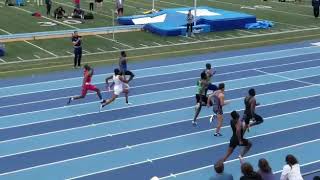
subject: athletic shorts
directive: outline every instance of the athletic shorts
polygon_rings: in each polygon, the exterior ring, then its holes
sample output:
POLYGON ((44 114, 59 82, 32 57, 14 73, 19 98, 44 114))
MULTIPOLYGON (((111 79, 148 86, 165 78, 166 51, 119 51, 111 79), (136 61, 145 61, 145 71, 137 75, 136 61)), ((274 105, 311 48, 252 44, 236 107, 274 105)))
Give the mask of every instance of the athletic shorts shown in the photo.
POLYGON ((93 91, 97 91, 97 87, 91 84, 85 84, 82 88, 82 93, 81 94, 82 96, 86 96, 86 95, 88 91, 88 90, 93 91))
POLYGON ((243 144, 241 145, 239 143, 238 139, 237 138, 233 138, 233 136, 230 140, 229 147, 234 148, 238 147, 237 146, 248 146, 249 144, 249 143, 248 139, 242 139, 243 144))
POLYGON ((214 104, 213 107, 213 112, 218 115, 223 115, 223 111, 221 106, 219 105, 214 104))
POLYGON ((118 96, 123 92, 123 87, 115 86, 114 87, 114 94, 118 96))
MULTIPOLYGON (((199 103, 200 103, 200 98, 203 104, 201 105, 206 106, 207 104, 207 100, 208 100, 207 96, 198 94, 196 94, 196 102, 199 103)), ((210 106, 212 106, 212 102, 210 100, 210 106)))

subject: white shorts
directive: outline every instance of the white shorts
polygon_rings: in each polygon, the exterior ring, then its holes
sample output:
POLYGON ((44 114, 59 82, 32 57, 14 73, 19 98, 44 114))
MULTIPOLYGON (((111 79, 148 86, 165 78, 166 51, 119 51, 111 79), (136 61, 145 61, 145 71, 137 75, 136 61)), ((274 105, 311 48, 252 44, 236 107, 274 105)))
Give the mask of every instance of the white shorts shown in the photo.
POLYGON ((121 87, 116 87, 115 85, 114 90, 114 94, 119 96, 123 91, 123 88, 121 87))

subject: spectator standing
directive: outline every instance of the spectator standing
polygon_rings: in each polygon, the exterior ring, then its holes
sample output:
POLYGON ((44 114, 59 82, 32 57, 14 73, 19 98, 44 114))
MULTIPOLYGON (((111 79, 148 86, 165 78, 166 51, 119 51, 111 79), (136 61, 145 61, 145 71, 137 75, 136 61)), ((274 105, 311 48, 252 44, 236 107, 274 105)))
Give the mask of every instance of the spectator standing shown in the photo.
POLYGON ((72 38, 72 42, 74 47, 74 68, 79 67, 81 66, 82 50, 82 43, 81 36, 79 36, 77 31, 76 30, 73 34, 72 38))
POLYGON ((261 175, 254 171, 252 165, 249 163, 243 163, 241 166, 241 171, 243 175, 240 179, 241 180, 263 180, 261 176, 261 175))
POLYGON ((46 13, 48 17, 51 13, 52 1, 50 0, 45 0, 46 8, 47 12, 46 13))
POLYGON ((227 173, 224 172, 224 164, 222 160, 221 160, 217 162, 216 162, 214 166, 214 167, 216 174, 215 176, 210 178, 210 180, 233 180, 233 176, 231 174, 227 173))
POLYGON ((286 163, 286 165, 284 165, 280 180, 303 180, 300 170, 300 167, 297 160, 293 155, 289 154, 290 155, 287 155, 285 159, 286 163))
POLYGON ((265 159, 263 158, 259 160, 258 165, 259 168, 258 173, 262 176, 263 180, 275 180, 274 173, 273 175, 272 169, 269 165, 268 161, 265 159))
POLYGON ((193 27, 194 23, 193 20, 194 22, 194 17, 191 12, 191 10, 190 8, 187 16, 187 27, 186 36, 188 37, 193 36, 193 27))
POLYGON ((124 10, 124 0, 116 0, 116 8, 118 16, 118 17, 123 16, 124 10))
POLYGON ((319 12, 320 0, 312 0, 313 12, 316 19, 319 15, 319 12))

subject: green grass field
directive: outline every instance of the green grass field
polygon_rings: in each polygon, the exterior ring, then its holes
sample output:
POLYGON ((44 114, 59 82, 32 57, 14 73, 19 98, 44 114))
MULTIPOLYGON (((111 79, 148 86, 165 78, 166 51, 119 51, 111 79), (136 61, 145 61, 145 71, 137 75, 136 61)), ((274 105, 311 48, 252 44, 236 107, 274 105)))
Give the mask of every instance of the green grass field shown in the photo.
MULTIPOLYGON (((84 54, 83 61, 95 65, 112 64, 117 62, 117 58, 120 50, 127 50, 130 60, 138 61, 186 55, 253 47, 311 39, 317 39, 320 35, 320 20, 313 17, 311 4, 310 0, 302 2, 293 3, 293 2, 280 3, 276 1, 246 0, 198 0, 198 6, 204 5, 223 9, 243 12, 256 15, 258 19, 263 19, 273 21, 275 25, 271 30, 239 30, 201 34, 197 35, 192 38, 180 37, 162 37, 145 32, 139 32, 121 33, 115 34, 115 41, 111 34, 106 35, 84 36, 83 43, 84 54), (262 8, 262 6, 268 6, 272 8, 262 8)), ((43 73, 71 68, 73 63, 72 46, 70 38, 62 38, 60 39, 51 39, 5 43, 7 55, 0 59, 0 77, 7 77, 39 73, 43 73)), ((103 8, 95 12, 95 20, 87 20, 83 23, 70 25, 65 23, 61 20, 56 20, 49 17, 36 18, 31 16, 32 12, 39 11, 45 15, 45 7, 33 4, 33 0, 25 6, 19 7, 5 7, 3 1, 0 1, 0 34, 8 34, 32 32, 110 26, 112 26, 112 10, 114 7, 114 2, 110 0, 104 1, 103 8), (40 26, 39 22, 53 22, 58 25, 46 27, 40 26)), ((125 15, 141 14, 143 11, 150 10, 152 5, 152 0, 125 0, 125 15)), ((186 7, 193 6, 193 0, 157 0, 155 4, 157 9, 176 7, 186 7)), ((53 10, 58 6, 63 6, 69 14, 73 8, 72 0, 53 0, 53 10)), ((82 8, 86 10, 88 7, 88 1, 82 0, 82 8)))

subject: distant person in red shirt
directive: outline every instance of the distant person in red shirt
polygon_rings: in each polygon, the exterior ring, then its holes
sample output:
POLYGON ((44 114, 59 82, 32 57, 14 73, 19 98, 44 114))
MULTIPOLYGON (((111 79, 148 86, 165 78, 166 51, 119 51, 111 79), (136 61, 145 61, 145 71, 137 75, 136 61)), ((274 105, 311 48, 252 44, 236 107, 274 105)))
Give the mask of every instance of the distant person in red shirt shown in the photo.
POLYGON ((74 0, 75 6, 75 8, 80 8, 80 0, 74 0))
POLYGON ((84 65, 84 75, 82 87, 82 92, 80 96, 70 97, 68 103, 66 104, 70 104, 73 100, 80 99, 84 98, 86 95, 88 91, 95 91, 97 94, 100 100, 102 100, 102 97, 99 89, 95 86, 91 84, 91 80, 94 72, 93 67, 92 69, 88 64, 84 65))

